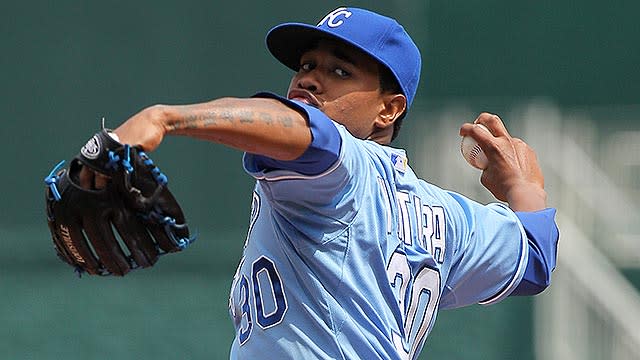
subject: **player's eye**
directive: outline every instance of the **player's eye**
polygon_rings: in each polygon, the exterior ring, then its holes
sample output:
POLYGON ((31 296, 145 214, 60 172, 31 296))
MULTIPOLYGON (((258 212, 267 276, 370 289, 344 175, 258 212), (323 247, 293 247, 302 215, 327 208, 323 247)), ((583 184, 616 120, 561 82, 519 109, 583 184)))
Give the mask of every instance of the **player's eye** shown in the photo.
POLYGON ((306 72, 311 71, 313 68, 313 64, 310 62, 304 62, 300 64, 299 71, 306 72))
POLYGON ((341 68, 338 67, 333 70, 338 76, 342 78, 346 78, 346 77, 350 76, 350 73, 341 68))

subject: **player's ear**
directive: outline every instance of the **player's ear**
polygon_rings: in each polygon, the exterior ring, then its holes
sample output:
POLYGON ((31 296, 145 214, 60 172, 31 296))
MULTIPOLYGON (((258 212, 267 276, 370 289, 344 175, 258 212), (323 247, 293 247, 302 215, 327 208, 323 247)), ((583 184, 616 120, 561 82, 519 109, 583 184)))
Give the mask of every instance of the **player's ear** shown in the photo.
POLYGON ((396 120, 403 114, 405 110, 407 105, 407 101, 406 97, 402 94, 392 93, 386 93, 382 95, 382 105, 380 108, 379 115, 376 124, 379 128, 386 128, 393 125, 396 120))

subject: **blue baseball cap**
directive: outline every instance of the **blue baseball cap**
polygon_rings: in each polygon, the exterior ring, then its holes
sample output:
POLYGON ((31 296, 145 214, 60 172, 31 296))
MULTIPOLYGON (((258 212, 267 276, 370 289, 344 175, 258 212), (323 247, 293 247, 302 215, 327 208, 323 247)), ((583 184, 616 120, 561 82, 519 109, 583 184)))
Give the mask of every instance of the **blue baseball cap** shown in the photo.
POLYGON ((364 9, 341 7, 327 14, 316 26, 302 23, 286 23, 276 26, 269 31, 266 37, 267 47, 274 57, 288 67, 297 71, 299 67, 299 61, 304 51, 307 51, 314 42, 324 38, 336 39, 360 49, 388 68, 395 77, 407 99, 407 111, 413 102, 419 81, 421 69, 421 55, 416 45, 405 30, 396 20, 364 9))

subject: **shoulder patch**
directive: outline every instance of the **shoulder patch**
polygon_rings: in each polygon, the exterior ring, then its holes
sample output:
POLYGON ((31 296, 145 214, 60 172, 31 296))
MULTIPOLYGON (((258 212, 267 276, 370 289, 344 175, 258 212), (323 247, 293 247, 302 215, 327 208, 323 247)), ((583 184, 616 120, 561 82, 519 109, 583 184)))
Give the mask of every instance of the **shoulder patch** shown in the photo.
POLYGON ((392 153, 391 156, 391 160, 395 169, 402 173, 406 172, 407 167, 408 165, 408 161, 407 157, 403 154, 397 153, 392 153))

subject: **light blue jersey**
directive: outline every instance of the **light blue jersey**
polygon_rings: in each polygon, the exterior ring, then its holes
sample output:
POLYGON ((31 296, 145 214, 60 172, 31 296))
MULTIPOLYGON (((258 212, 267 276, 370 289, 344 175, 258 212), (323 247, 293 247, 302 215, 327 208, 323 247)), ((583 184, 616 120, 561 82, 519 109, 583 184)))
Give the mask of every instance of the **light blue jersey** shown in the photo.
MULTIPOLYGON (((352 137, 344 127, 334 122, 339 137, 339 156, 327 170, 315 175, 264 166, 259 157, 245 153, 244 161, 246 170, 257 179, 253 197, 250 225, 242 259, 233 281, 229 306, 236 329, 236 336, 231 349, 231 359, 269 358, 274 359, 415 359, 434 323, 438 310, 478 303, 494 303, 508 296, 523 279, 529 255, 525 230, 517 215, 502 204, 482 205, 454 192, 446 191, 417 178, 409 165, 405 151, 352 137)), ((322 113, 305 105, 299 105, 305 110, 312 126, 318 122, 331 122, 322 113)))

